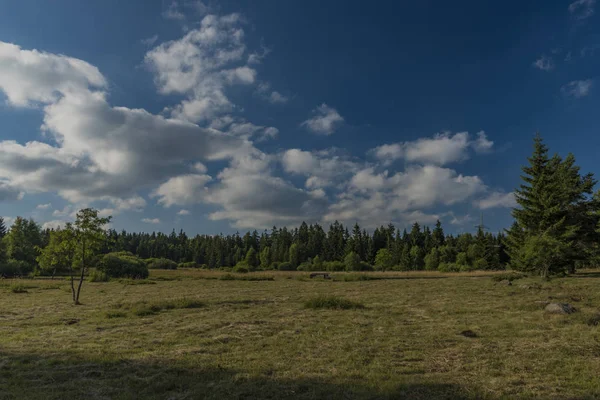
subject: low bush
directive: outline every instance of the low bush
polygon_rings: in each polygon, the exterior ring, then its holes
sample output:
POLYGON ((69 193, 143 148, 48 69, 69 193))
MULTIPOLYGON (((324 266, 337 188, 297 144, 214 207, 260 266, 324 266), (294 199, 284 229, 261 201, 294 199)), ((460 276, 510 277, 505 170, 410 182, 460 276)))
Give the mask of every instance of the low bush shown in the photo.
POLYGON ((105 272, 94 269, 90 273, 88 277, 88 281, 91 282, 108 282, 110 279, 109 275, 105 272))
POLYGON ((201 268, 205 268, 207 266, 204 264, 199 264, 195 262, 184 262, 178 264, 178 268, 197 269, 201 268))
POLYGON ((146 279, 149 275, 148 268, 142 260, 135 256, 121 253, 109 253, 104 255, 97 268, 98 271, 105 273, 109 278, 114 278, 146 279))
POLYGON ((438 267, 438 271, 441 272, 447 273, 448 272, 458 272, 461 270, 461 266, 455 265, 457 264, 445 263, 440 263, 438 267))
POLYGON ((164 269, 173 270, 177 269, 177 263, 171 260, 164 258, 151 258, 144 260, 144 261, 149 269, 164 269))
POLYGON ((334 281, 361 281, 376 280, 379 278, 372 276, 370 276, 366 274, 361 274, 349 273, 347 274, 343 274, 334 276, 334 281))
POLYGON ((27 293, 26 287, 23 284, 19 283, 13 283, 12 285, 11 283, 10 289, 12 293, 27 293))
POLYGON ((278 269, 280 271, 296 271, 296 268, 292 263, 288 262, 284 262, 279 264, 278 269))
POLYGON ((324 262, 324 269, 327 271, 335 272, 344 271, 346 270, 346 267, 344 263, 339 261, 332 261, 328 262, 324 262))
POLYGON ((236 280, 236 278, 231 274, 224 274, 219 277, 219 280, 236 280))
POLYGON ((236 273, 248 273, 249 271, 248 265, 244 263, 240 262, 233 268, 233 272, 236 273))
POLYGON ((319 296, 308 300, 304 303, 304 307, 310 309, 361 309, 366 307, 363 304, 345 299, 340 297, 334 296, 319 296))
POLYGON ((494 282, 498 282, 506 280, 513 282, 512 281, 524 278, 526 275, 518 273, 512 272, 507 272, 509 273, 504 273, 496 275, 493 276, 492 279, 494 282))
POLYGON ((10 259, 0 264, 0 275, 6 278, 10 278, 29 275, 34 270, 33 266, 24 261, 20 261, 12 259, 10 259))

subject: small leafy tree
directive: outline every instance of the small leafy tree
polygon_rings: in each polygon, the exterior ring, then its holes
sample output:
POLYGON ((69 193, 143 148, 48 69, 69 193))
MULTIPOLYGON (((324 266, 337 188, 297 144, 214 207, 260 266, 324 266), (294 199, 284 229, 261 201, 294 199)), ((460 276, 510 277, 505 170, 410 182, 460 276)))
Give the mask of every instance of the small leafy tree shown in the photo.
POLYGON ((76 219, 73 230, 73 240, 77 248, 78 255, 81 261, 80 276, 78 285, 76 290, 74 284, 74 271, 71 267, 71 288, 74 305, 80 305, 79 299, 82 285, 84 280, 85 272, 91 259, 97 254, 106 238, 104 226, 110 222, 111 217, 100 218, 98 214, 98 210, 91 208, 86 208, 77 212, 76 219))
POLYGON ((40 254, 36 259, 38 263, 40 271, 46 274, 50 274, 54 278, 56 272, 66 272, 71 270, 74 262, 75 250, 74 231, 71 223, 67 223, 65 228, 50 232, 49 242, 47 246, 43 248, 37 247, 40 254))
POLYGON ((266 269, 270 268, 272 260, 271 254, 271 250, 269 246, 265 246, 267 247, 264 247, 260 254, 260 265, 262 269, 266 269))
POLYGON ((425 256, 425 269, 431 271, 437 270, 439 266, 440 262, 440 256, 439 251, 438 249, 434 247, 429 254, 425 256))
POLYGON ((393 265, 393 259, 392 254, 387 248, 381 248, 377 253, 375 259, 375 268, 378 270, 385 271, 391 269, 393 265))
POLYGON ((344 262, 347 271, 360 271, 361 269, 361 260, 358 254, 352 251, 345 256, 344 262))
POLYGON ((248 251, 245 258, 245 263, 248 267, 250 270, 254 270, 258 267, 259 263, 256 250, 252 247, 248 250, 248 251))

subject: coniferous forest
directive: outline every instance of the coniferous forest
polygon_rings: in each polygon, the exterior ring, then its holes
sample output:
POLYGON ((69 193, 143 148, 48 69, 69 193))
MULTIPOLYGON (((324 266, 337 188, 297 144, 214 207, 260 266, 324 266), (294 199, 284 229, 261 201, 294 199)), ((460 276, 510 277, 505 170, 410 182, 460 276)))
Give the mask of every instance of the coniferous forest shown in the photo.
MULTIPOLYGON (((110 253, 124 254, 153 262, 159 268, 232 268, 239 272, 258 270, 344 271, 393 270, 399 271, 432 270, 447 272, 512 268, 516 270, 533 271, 543 276, 554 274, 574 272, 576 268, 595 265, 600 251, 600 193, 592 193, 596 182, 592 174, 582 175, 572 153, 564 158, 550 154, 539 134, 534 141, 534 152, 523 169, 522 184, 515 190, 518 206, 513 210, 514 224, 504 233, 492 234, 479 226, 475 233, 446 234, 439 220, 433 227, 423 226, 416 222, 408 229, 400 229, 391 224, 368 231, 357 224, 348 227, 337 221, 327 227, 304 223, 293 229, 273 227, 270 231, 238 233, 231 235, 198 235, 190 238, 182 231, 169 234, 120 232, 110 229, 103 232, 93 256, 88 257, 88 264, 97 263, 100 256, 110 253)), ((9 230, 1 220, 0 274, 5 276, 67 272, 83 262, 75 246, 69 247, 71 226, 58 230, 42 230, 35 221, 17 217, 9 230)))

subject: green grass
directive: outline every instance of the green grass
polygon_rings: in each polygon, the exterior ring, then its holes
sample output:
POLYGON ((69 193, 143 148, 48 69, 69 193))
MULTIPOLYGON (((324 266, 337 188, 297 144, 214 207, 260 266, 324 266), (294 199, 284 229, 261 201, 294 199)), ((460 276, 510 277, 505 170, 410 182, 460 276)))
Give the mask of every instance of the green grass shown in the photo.
POLYGON ((223 272, 195 270, 151 271, 152 285, 125 285, 117 281, 83 284, 80 306, 72 306, 68 283, 46 280, 25 281, 28 295, 13 295, 9 282, 0 282, 0 399, 61 399, 86 398, 135 399, 261 399, 339 399, 490 399, 505 398, 574 399, 600 398, 600 271, 591 271, 543 282, 534 277, 523 278, 511 286, 497 285, 488 273, 364 273, 369 280, 343 280, 344 273, 331 273, 337 280, 308 279, 308 273, 274 272, 249 273, 244 276, 271 276, 275 280, 219 280, 223 272), (366 306, 346 310, 305 308, 305 304, 316 298, 336 301, 319 301, 320 305, 346 301, 366 306), (548 315, 543 310, 545 301, 570 303, 579 311, 571 315, 548 315))
POLYGON ((10 290, 11 292, 16 294, 23 293, 27 293, 27 289, 25 285, 21 283, 14 283, 10 285, 10 290))
POLYGON ((304 307, 311 309, 339 309, 343 310, 352 309, 359 309, 364 308, 363 304, 353 301, 348 300, 337 296, 326 296, 322 295, 310 299, 304 302, 304 307))

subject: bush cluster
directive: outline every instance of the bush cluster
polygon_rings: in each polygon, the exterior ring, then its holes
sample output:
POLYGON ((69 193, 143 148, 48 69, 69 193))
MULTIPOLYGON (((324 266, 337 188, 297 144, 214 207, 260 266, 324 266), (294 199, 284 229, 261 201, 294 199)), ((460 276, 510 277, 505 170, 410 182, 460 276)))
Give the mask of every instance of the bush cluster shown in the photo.
POLYGON ((148 269, 144 261, 130 253, 124 252, 119 252, 117 253, 109 253, 103 256, 97 268, 98 271, 104 273, 111 278, 120 278, 143 279, 147 278, 149 274, 148 269))

